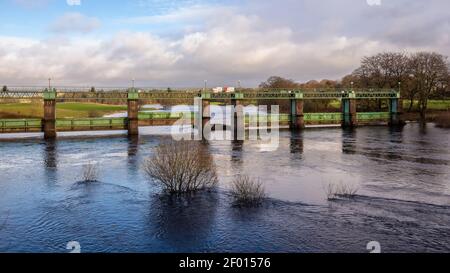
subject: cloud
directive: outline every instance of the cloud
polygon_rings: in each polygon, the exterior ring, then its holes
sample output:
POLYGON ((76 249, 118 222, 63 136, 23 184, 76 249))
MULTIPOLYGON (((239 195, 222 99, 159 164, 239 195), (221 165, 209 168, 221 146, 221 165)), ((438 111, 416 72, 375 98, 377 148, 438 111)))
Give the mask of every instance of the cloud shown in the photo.
POLYGON ((81 0, 66 0, 67 5, 72 6, 80 6, 81 4, 81 0))
MULTIPOLYGON (((375 53, 381 46, 379 42, 356 38, 338 37, 326 37, 301 43, 294 42, 293 33, 289 28, 276 28, 269 30, 259 29, 260 19, 241 15, 228 24, 218 24, 203 32, 190 33, 178 38, 166 39, 146 33, 138 32, 123 32, 104 40, 77 39, 55 42, 46 40, 23 40, 4 37, 0 37, 0 48, 9 48, 7 55, 0 57, 0 81, 4 82, 11 79, 21 79, 36 83, 51 76, 61 84, 100 84, 107 85, 128 83, 133 76, 141 85, 156 86, 200 86, 205 78, 213 85, 232 84, 241 79, 245 85, 254 85, 271 75, 281 75, 300 80, 304 80, 326 76, 339 77, 355 68, 363 55, 375 53)), ((383 48, 390 47, 383 44, 383 48)))
POLYGON ((172 23, 177 23, 184 22, 182 23, 197 21, 202 21, 206 19, 218 18, 227 15, 232 15, 232 12, 236 10, 230 7, 223 6, 219 8, 215 6, 195 5, 194 6, 184 7, 180 7, 170 12, 162 14, 135 17, 131 17, 118 20, 119 23, 130 24, 149 24, 172 23))
POLYGON ((22 7, 27 8, 39 8, 47 6, 52 0, 13 0, 14 3, 22 7))
MULTIPOLYGON (((43 83, 50 75, 57 84, 94 85, 127 85, 131 78, 136 78, 138 85, 167 87, 192 86, 202 86, 205 79, 212 85, 232 85, 241 79, 243 86, 253 86, 273 75, 279 75, 301 81, 326 78, 338 79, 356 68, 363 56, 389 50, 398 51, 434 50, 450 55, 450 46, 448 38, 448 18, 440 8, 438 0, 430 0, 432 7, 416 3, 402 7, 406 0, 399 0, 394 3, 385 1, 381 6, 371 7, 363 0, 346 0, 347 4, 354 3, 354 9, 349 9, 331 0, 317 1, 310 0, 300 1, 287 0, 283 7, 261 0, 257 6, 216 6, 194 5, 191 9, 180 8, 165 14, 126 19, 128 23, 120 26, 126 29, 129 25, 140 24, 141 31, 124 31, 95 39, 83 36, 70 39, 58 37, 58 41, 38 39, 22 39, 14 37, 0 37, 0 83, 34 84, 43 83), (201 22, 196 28, 188 29, 174 35, 154 34, 144 29, 155 24, 165 25, 172 22, 184 26, 201 22)), ((75 23, 68 23, 70 31, 87 32, 91 27, 80 27, 75 23)))
POLYGON ((370 6, 380 6, 382 3, 382 1, 380 0, 366 0, 367 4, 370 6))
POLYGON ((51 24, 49 28, 52 32, 59 33, 68 33, 72 32, 87 33, 92 31, 100 27, 100 20, 94 17, 89 17, 79 13, 75 12, 69 12, 71 13, 66 13, 60 17, 56 19, 56 21, 51 24))

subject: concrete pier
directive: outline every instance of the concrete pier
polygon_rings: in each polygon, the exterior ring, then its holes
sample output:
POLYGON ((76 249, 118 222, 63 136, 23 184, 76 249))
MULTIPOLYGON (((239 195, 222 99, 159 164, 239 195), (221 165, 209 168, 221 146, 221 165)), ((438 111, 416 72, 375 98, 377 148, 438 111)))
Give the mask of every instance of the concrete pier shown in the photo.
POLYGON ((357 103, 356 96, 354 92, 350 92, 347 94, 342 99, 342 105, 341 105, 343 116, 342 127, 346 128, 350 128, 355 127, 358 125, 357 118, 357 103))
POLYGON ((398 97, 389 99, 389 108, 390 116, 389 125, 392 126, 400 126, 405 124, 401 117, 403 112, 403 101, 400 96, 400 92, 398 92, 397 96, 398 97))
POLYGON ((56 138, 57 135, 56 130, 56 90, 54 89, 46 89, 43 95, 44 99, 44 113, 43 124, 44 138, 47 139, 52 139, 56 138))
POLYGON ((296 93, 293 99, 290 100, 291 117, 290 122, 290 129, 297 130, 303 129, 305 127, 304 118, 304 107, 303 94, 301 93, 296 93))
POLYGON ((236 93, 236 98, 235 96, 232 100, 231 98, 231 103, 234 109, 233 118, 233 127, 232 125, 233 133, 233 140, 237 141, 241 141, 245 139, 245 122, 244 107, 238 99, 240 95, 236 93))
POLYGON ((133 88, 128 91, 127 109, 128 117, 127 123, 128 135, 131 136, 135 136, 139 135, 138 119, 139 105, 139 94, 136 89, 133 88))

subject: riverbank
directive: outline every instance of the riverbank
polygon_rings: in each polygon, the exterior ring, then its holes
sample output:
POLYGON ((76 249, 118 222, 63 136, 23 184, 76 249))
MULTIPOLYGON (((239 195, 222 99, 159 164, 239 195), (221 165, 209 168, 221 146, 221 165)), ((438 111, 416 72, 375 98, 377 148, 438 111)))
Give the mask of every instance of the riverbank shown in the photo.
MULTIPOLYGON (((436 123, 442 116, 447 116, 450 112, 450 111, 444 110, 428 110, 426 116, 426 122, 436 123)), ((417 122, 421 120, 420 113, 418 112, 404 112, 402 115, 402 119, 405 121, 413 122, 417 122)))
MULTIPOLYGON (((92 103, 57 103, 56 108, 58 117, 63 118, 77 118, 100 117, 110 114, 126 111, 128 106, 124 105, 115 105, 92 103)), ((19 119, 30 118, 43 118, 43 103, 13 103, 11 104, 0 104, 0 117, 5 119, 9 118, 11 119, 15 118, 19 119)))
MULTIPOLYGON (((58 118, 83 118, 122 115, 122 113, 127 111, 127 105, 100 104, 96 103, 59 103, 56 105, 58 118)), ((42 103, 16 103, 6 104, 2 103, 0 106, 0 119, 11 119, 42 118, 43 114, 43 107, 42 103)), ((427 115, 427 122, 434 122, 439 115, 444 112, 450 112, 450 100, 430 100, 427 115)), ((405 100, 403 102, 405 111, 403 117, 407 121, 420 121, 420 116, 417 110, 417 102, 414 102, 411 113, 406 111, 409 107, 410 102, 405 100)), ((336 101, 329 104, 329 109, 326 111, 339 112, 340 102, 336 101)), ((214 105, 218 103, 211 103, 214 105)))

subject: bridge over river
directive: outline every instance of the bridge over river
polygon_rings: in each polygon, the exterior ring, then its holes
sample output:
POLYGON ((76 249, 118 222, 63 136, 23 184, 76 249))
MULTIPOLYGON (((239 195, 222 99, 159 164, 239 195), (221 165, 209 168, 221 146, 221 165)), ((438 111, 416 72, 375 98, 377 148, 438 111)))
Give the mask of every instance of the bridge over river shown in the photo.
MULTIPOLYGON (((128 130, 128 135, 137 135, 139 126, 154 125, 169 125, 182 118, 189 120, 197 116, 203 120, 203 124, 211 119, 210 102, 224 102, 235 106, 249 102, 258 104, 259 101, 276 100, 285 100, 290 102, 290 111, 286 113, 278 113, 279 123, 286 123, 294 130, 300 130, 309 124, 339 124, 344 127, 352 127, 383 122, 391 126, 401 125, 402 102, 400 90, 388 89, 343 89, 335 90, 277 89, 239 89, 232 93, 215 93, 207 89, 177 90, 165 90, 138 88, 110 88, 97 91, 86 88, 46 88, 16 87, 0 93, 0 101, 43 101, 44 113, 42 119, 0 119, 0 133, 17 132, 43 131, 45 138, 55 138, 58 131, 111 130, 128 130), (97 102, 112 101, 119 101, 127 104, 127 118, 92 118, 76 119, 56 118, 56 104, 60 102, 79 102, 81 101, 97 102), (195 100, 200 101, 198 109, 186 117, 186 113, 145 113, 139 111, 140 101, 149 101, 151 100, 195 100), (314 113, 304 113, 304 102, 308 100, 335 100, 341 102, 340 112, 314 113), (359 101, 373 99, 388 100, 389 112, 357 112, 357 105, 359 101)), ((267 117, 262 117, 270 121, 275 116, 269 113, 267 117)))

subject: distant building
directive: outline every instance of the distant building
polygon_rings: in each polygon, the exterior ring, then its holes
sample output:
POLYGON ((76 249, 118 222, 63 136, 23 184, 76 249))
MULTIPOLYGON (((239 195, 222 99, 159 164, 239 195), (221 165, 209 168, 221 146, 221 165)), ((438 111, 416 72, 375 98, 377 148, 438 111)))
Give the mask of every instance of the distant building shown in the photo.
POLYGON ((213 93, 223 93, 221 92, 231 93, 235 92, 235 87, 215 87, 217 88, 213 88, 213 93))
POLYGON ((219 93, 223 92, 223 87, 215 87, 217 88, 213 88, 213 93, 219 93))

